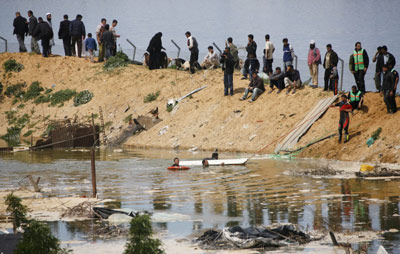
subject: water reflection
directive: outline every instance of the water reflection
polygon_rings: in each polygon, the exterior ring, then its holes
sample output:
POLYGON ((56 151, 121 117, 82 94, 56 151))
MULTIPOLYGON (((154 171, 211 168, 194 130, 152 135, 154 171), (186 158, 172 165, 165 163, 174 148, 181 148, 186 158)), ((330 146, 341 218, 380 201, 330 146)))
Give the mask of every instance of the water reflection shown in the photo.
MULTIPOLYGON (((215 167, 208 169, 196 168, 183 172, 171 172, 164 169, 175 155, 168 151, 164 153, 147 151, 129 150, 118 153, 101 149, 97 154, 98 159, 97 163, 98 187, 101 197, 115 199, 109 206, 115 208, 128 208, 153 212, 163 212, 189 215, 192 219, 188 221, 157 223, 156 227, 176 235, 185 236, 204 228, 240 225, 263 225, 288 222, 298 224, 305 229, 330 230, 335 232, 369 230, 388 230, 392 228, 400 228, 399 205, 400 190, 398 178, 391 181, 352 179, 317 179, 306 177, 296 177, 284 174, 287 169, 308 167, 307 162, 301 161, 283 161, 267 160, 250 163, 245 167, 215 167), (156 157, 156 153, 159 159, 148 159, 156 157)), ((0 157, 0 163, 2 188, 14 187, 20 178, 33 171, 44 178, 45 187, 56 195, 70 194, 90 193, 89 153, 80 152, 55 151, 53 155, 49 152, 22 153, 0 157)), ((66 227, 71 239, 95 229, 93 225, 81 223, 76 224, 70 223, 66 227)), ((204 157, 201 153, 196 155, 181 153, 181 157, 204 157)), ((389 238, 399 243, 399 234, 391 234, 389 238)), ((60 230, 59 226, 54 226, 53 231, 60 230)), ((375 242, 367 248, 376 248, 375 242)))

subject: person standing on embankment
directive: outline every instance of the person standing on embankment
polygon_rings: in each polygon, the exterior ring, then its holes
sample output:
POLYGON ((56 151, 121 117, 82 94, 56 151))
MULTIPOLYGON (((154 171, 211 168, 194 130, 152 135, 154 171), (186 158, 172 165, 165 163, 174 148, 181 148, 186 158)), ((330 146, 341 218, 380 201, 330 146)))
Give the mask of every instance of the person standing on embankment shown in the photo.
POLYGON ((28 12, 29 21, 28 28, 29 34, 31 37, 31 52, 36 52, 34 53, 40 54, 40 49, 37 41, 39 40, 34 36, 33 37, 33 33, 35 29, 38 24, 38 21, 36 17, 34 16, 32 11, 30 9, 28 12))
POLYGON ((190 56, 190 72, 193 73, 195 72, 194 64, 198 62, 199 50, 197 41, 195 37, 194 38, 188 30, 185 34, 187 38, 187 45, 191 53, 190 56))
POLYGON ((351 67, 351 71, 354 76, 358 90, 365 94, 366 91, 365 86, 365 75, 367 71, 369 64, 369 58, 367 53, 366 50, 361 47, 361 42, 356 42, 355 44, 355 48, 353 54, 353 62, 351 67))
POLYGON ((20 13, 21 12, 16 12, 16 18, 15 18, 13 23, 14 29, 13 34, 15 34, 17 38, 17 40, 19 44, 19 52, 27 52, 27 50, 24 43, 25 35, 29 34, 28 33, 28 23, 26 19, 27 18, 22 17, 20 13))
POLYGON ((75 48, 75 44, 77 44, 78 52, 78 57, 81 58, 82 50, 82 42, 85 38, 86 36, 86 32, 84 24, 81 20, 82 20, 82 15, 78 14, 75 20, 71 21, 70 26, 70 32, 72 43, 72 49, 73 55, 76 55, 75 48))
POLYGON ((60 22, 59 30, 58 35, 59 39, 63 40, 63 44, 65 55, 66 56, 70 56, 72 55, 71 50, 71 36, 69 31, 69 27, 71 22, 68 19, 68 15, 65 14, 63 18, 64 18, 64 20, 60 22))
POLYGON ((319 65, 321 62, 321 58, 320 51, 317 47, 316 49, 315 41, 311 39, 310 44, 310 48, 308 54, 308 63, 311 79, 312 77, 312 83, 314 87, 318 87, 318 71, 319 65))

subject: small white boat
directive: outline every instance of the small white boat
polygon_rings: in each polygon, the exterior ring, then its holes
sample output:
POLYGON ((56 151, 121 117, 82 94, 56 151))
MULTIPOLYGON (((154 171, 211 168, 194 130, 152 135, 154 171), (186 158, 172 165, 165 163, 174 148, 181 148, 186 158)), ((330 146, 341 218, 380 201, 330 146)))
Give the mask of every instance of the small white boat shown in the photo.
MULTIPOLYGON (((228 159, 212 160, 208 160, 209 166, 231 165, 245 165, 248 160, 248 158, 240 158, 238 159, 228 159)), ((202 160, 196 160, 192 161, 180 161, 179 165, 182 166, 202 166, 202 160)))

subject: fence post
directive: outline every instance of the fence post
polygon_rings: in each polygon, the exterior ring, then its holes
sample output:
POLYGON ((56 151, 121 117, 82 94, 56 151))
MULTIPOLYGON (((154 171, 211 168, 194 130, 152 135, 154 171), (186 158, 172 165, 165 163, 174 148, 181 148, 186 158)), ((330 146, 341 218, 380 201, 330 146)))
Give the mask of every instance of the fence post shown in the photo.
POLYGON ((220 53, 221 54, 222 54, 222 50, 219 48, 215 42, 213 42, 213 44, 220 53))
POLYGON ((341 69, 340 84, 340 91, 342 91, 343 85, 343 81, 344 65, 344 60, 339 57, 340 58, 338 58, 341 63, 341 69))
POLYGON ((298 56, 294 54, 293 55, 295 60, 294 69, 297 69, 298 61, 298 56))
POLYGON ((173 42, 175 41, 173 40, 170 41, 178 48, 177 58, 179 58, 181 49, 177 44, 178 43, 173 42))
POLYGON ((5 38, 0 36, 0 39, 4 41, 5 43, 5 52, 8 52, 8 42, 5 38))
POLYGON ((136 46, 128 39, 126 39, 129 44, 134 48, 133 57, 132 61, 136 60, 135 59, 136 51, 136 46))
POLYGON ((95 146, 97 142, 96 141, 96 132, 94 122, 94 116, 92 112, 92 118, 93 136, 94 142, 91 151, 91 165, 92 183, 92 192, 93 198, 96 198, 97 194, 97 187, 96 178, 95 159, 95 146))

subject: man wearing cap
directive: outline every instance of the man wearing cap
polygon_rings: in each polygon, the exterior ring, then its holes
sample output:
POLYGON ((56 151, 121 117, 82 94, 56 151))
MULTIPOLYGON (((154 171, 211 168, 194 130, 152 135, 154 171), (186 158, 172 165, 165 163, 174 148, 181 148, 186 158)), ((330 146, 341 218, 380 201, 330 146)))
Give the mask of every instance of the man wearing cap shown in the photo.
POLYGON ((323 66, 325 70, 324 79, 324 91, 327 91, 329 87, 330 75, 331 77, 333 67, 337 67, 338 61, 338 56, 336 52, 332 49, 332 45, 328 43, 326 47, 327 51, 324 58, 323 66))
MULTIPOLYGON (((46 13, 46 17, 47 21, 46 21, 49 25, 52 30, 52 23, 51 19, 52 19, 51 13, 46 13)), ((50 39, 49 48, 48 56, 49 54, 50 56, 52 52, 51 50, 52 46, 54 46, 55 45, 54 36, 50 39)))
POLYGON ((308 64, 310 72, 310 75, 312 79, 312 83, 314 87, 317 87, 318 85, 318 66, 321 62, 321 57, 319 49, 315 47, 315 42, 316 41, 312 40, 310 42, 310 48, 308 54, 308 64))
POLYGON ((353 61, 351 67, 351 71, 354 76, 358 89, 359 90, 360 90, 364 95, 366 90, 365 87, 365 82, 364 78, 368 68, 369 64, 369 58, 367 52, 361 46, 361 42, 356 42, 355 44, 355 48, 353 54, 353 61))

